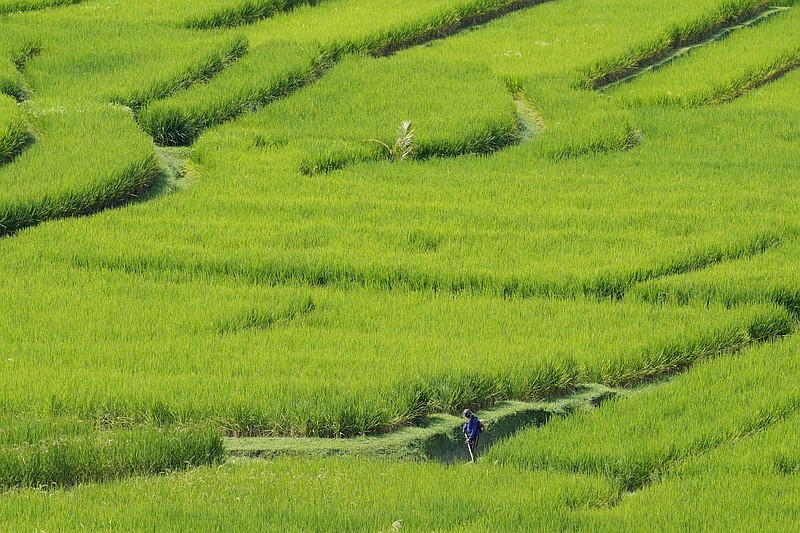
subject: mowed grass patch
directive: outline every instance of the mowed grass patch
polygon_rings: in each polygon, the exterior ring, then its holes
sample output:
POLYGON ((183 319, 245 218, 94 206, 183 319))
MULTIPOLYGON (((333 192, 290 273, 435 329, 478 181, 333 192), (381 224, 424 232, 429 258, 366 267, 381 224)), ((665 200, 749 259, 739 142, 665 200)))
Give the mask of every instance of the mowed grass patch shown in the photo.
POLYGON ((303 287, 260 287, 210 280, 134 276, 98 270, 72 270, 41 265, 36 274, 27 275, 10 265, 15 274, 2 291, 3 320, 0 347, 8 359, 3 364, 3 403, 11 410, 30 405, 42 410, 55 403, 66 413, 92 418, 121 417, 164 424, 212 421, 231 435, 279 435, 346 436, 377 433, 411 423, 433 412, 458 412, 466 406, 488 405, 500 400, 542 398, 567 392, 584 380, 630 382, 786 332, 791 324, 784 310, 769 306, 723 307, 658 307, 635 302, 536 299, 507 301, 478 296, 360 289, 311 289, 303 287), (630 371, 621 380, 620 368, 630 371))
POLYGON ((93 213, 134 199, 154 181, 159 171, 158 164, 151 143, 136 127, 129 114, 122 110, 104 106, 89 106, 85 108, 65 108, 55 107, 43 110, 33 110, 30 114, 39 141, 19 156, 13 164, 0 167, 0 235, 5 235, 49 219, 93 213))
POLYGON ((610 401, 592 412, 554 421, 541 429, 528 430, 502 445, 491 448, 488 459, 533 469, 554 469, 606 476, 614 480, 625 490, 634 490, 655 481, 689 457, 706 453, 719 446, 759 431, 797 411, 800 401, 800 390, 794 378, 800 360, 797 349, 800 339, 794 336, 782 341, 748 349, 742 354, 706 362, 665 384, 625 398, 610 401))

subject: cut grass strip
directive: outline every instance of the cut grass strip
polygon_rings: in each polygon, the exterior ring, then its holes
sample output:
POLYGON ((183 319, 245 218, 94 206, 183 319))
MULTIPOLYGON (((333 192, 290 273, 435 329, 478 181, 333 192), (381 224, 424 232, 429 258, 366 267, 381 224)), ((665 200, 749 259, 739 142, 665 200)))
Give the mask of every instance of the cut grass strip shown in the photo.
MULTIPOLYGON (((282 456, 339 456, 392 458, 402 460, 434 460, 442 462, 464 462, 470 459, 464 445, 462 429, 464 421, 461 417, 443 414, 429 416, 414 426, 397 430, 386 435, 345 439, 262 437, 226 438, 224 442, 227 450, 235 455, 266 458, 282 456)), ((583 409, 589 409, 614 396, 616 391, 597 385, 582 385, 572 394, 567 397, 533 403, 511 401, 499 403, 476 413, 486 428, 481 437, 479 453, 483 453, 494 444, 512 436, 526 427, 543 425, 553 417, 567 416, 583 409)))
POLYGON ((641 65, 633 72, 622 77, 595 86, 596 90, 604 91, 637 78, 643 74, 650 73, 663 67, 678 59, 682 58, 691 52, 700 47, 716 42, 729 36, 736 31, 751 27, 764 21, 771 16, 784 12, 788 7, 770 7, 756 13, 736 24, 725 26, 698 42, 691 43, 686 46, 673 48, 672 50, 665 52, 662 56, 654 58, 650 61, 641 65))
POLYGON ((641 77, 636 83, 620 85, 610 93, 634 105, 652 104, 688 107, 719 104, 729 101, 778 78, 800 66, 800 9, 789 9, 754 27, 740 31, 721 42, 716 42, 692 53, 680 61, 658 71, 641 77))

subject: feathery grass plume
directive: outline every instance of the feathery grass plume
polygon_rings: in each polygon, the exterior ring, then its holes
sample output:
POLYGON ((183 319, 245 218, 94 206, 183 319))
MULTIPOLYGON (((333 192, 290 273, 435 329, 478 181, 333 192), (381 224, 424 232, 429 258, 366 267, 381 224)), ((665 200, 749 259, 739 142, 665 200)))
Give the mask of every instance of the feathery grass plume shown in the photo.
POLYGON ((396 162, 403 161, 412 157, 416 149, 414 141, 415 130, 412 126, 411 121, 403 121, 398 130, 398 136, 395 141, 395 143, 391 146, 377 139, 368 139, 367 141, 379 144, 385 148, 388 155, 391 160, 396 162))

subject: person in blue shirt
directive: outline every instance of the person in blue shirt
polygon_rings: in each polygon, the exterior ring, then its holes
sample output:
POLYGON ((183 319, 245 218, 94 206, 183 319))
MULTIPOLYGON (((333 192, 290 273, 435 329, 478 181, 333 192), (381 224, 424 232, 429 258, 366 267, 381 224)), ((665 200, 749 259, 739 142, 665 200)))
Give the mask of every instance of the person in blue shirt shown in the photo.
POLYGON ((482 425, 478 417, 473 414, 470 409, 465 409, 462 414, 467 420, 462 427, 465 437, 465 439, 469 449, 471 460, 475 463, 477 456, 477 447, 482 429, 482 425))

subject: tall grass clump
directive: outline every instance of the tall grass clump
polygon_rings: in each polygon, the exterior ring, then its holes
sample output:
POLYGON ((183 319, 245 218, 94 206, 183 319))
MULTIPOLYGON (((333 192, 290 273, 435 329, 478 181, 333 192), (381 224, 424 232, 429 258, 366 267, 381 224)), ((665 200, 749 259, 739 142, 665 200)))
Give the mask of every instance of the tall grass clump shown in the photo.
POLYGON ((0 57, 0 96, 6 95, 12 97, 18 102, 22 102, 30 96, 31 92, 24 80, 22 74, 18 71, 13 62, 3 57, 0 57))
POLYGON ((6 164, 12 161, 27 145, 33 141, 33 136, 24 114, 14 101, 0 96, 0 112, 3 116, 0 120, 0 165, 6 164))

